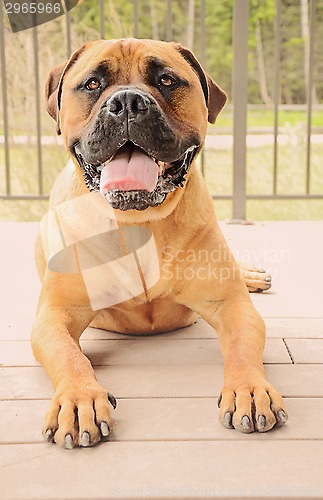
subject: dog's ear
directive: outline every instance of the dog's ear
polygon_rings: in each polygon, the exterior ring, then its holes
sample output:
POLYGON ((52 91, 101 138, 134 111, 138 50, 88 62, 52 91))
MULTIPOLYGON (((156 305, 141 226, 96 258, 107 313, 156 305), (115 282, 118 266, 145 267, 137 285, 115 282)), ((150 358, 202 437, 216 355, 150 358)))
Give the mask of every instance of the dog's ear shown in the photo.
MULTIPOLYGON (((45 86, 46 109, 49 114, 54 120, 58 122, 58 99, 57 99, 59 83, 64 70, 67 64, 67 60, 65 62, 52 68, 49 73, 47 79, 45 86)), ((60 135, 59 125, 57 131, 60 135)))
POLYGON ((71 67, 85 49, 85 44, 82 47, 73 53, 69 60, 68 60, 63 63, 56 66, 49 72, 46 83, 45 88, 46 109, 49 114, 57 123, 57 134, 61 135, 59 119, 60 102, 62 89, 62 85, 64 77, 66 73, 71 67))
POLYGON ((217 117, 226 102, 227 98, 226 94, 213 80, 203 69, 198 61, 192 52, 188 49, 180 45, 175 43, 174 46, 179 51, 182 56, 190 65, 196 72, 200 80, 201 84, 208 110, 208 121, 211 123, 215 123, 217 117))

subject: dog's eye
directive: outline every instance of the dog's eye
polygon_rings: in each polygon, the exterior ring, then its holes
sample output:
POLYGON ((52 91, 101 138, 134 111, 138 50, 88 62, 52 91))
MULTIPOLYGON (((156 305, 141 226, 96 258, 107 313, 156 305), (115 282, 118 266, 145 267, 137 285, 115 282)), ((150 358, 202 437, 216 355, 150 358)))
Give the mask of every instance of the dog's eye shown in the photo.
POLYGON ((170 76, 165 74, 161 76, 159 81, 162 86, 168 87, 172 86, 175 82, 173 78, 170 76))
POLYGON ((85 84, 85 88, 88 90, 98 90, 101 86, 101 85, 100 81, 96 78, 90 78, 85 84))

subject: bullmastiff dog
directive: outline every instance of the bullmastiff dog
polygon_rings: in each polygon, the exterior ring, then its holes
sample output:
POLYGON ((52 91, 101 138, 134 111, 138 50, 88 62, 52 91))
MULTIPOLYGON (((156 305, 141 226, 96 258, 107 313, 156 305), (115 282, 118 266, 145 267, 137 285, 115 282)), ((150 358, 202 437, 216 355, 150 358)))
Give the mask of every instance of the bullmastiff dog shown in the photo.
POLYGON ((89 42, 73 53, 70 59, 50 71, 46 86, 47 111, 57 122, 57 132, 63 136, 71 161, 58 177, 51 193, 49 214, 43 219, 36 247, 36 259, 42 285, 37 313, 32 332, 32 347, 35 356, 46 370, 53 384, 55 392, 45 419, 43 438, 67 448, 93 445, 106 438, 114 425, 110 409, 116 405, 115 398, 99 385, 89 359, 83 354, 79 344, 80 335, 89 325, 124 334, 144 334, 166 332, 191 325, 200 315, 217 331, 224 360, 224 385, 218 402, 220 420, 225 427, 246 433, 267 431, 286 422, 287 414, 281 396, 266 379, 262 359, 265 340, 264 323, 251 302, 246 284, 252 289, 262 288, 262 273, 245 273, 235 261, 218 226, 211 197, 196 164, 196 158, 203 145, 208 121, 214 123, 226 100, 226 95, 204 70, 191 52, 179 44, 148 40, 122 39, 89 42))

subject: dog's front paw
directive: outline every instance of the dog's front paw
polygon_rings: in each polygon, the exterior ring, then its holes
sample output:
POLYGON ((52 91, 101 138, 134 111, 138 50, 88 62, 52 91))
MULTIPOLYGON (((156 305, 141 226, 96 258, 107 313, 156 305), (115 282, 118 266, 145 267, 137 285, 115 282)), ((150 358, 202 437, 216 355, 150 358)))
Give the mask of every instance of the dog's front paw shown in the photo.
POLYGON ((220 410, 220 422, 227 428, 233 428, 244 433, 250 433, 255 431, 262 432, 268 431, 276 425, 282 425, 286 423, 288 416, 282 399, 279 393, 268 383, 261 383, 253 386, 248 385, 244 385, 236 387, 224 387, 220 396, 218 403, 220 410))
POLYGON ((45 441, 54 442, 68 449, 72 449, 76 446, 80 446, 84 447, 93 446, 101 440, 106 438, 112 429, 113 423, 110 413, 110 403, 115 409, 116 405, 116 400, 111 394, 107 393, 98 385, 79 387, 63 391, 57 390, 52 400, 51 405, 45 417, 45 424, 43 430, 43 434, 45 441))

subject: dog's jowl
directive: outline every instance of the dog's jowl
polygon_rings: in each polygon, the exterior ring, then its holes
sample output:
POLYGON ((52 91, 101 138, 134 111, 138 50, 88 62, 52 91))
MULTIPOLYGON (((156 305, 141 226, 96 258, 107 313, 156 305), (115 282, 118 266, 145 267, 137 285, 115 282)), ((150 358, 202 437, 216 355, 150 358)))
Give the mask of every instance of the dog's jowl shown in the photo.
POLYGON ((93 445, 106 438, 113 427, 111 409, 116 403, 114 397, 98 384, 91 364, 80 349, 79 338, 88 325, 112 331, 136 335, 170 331, 190 325, 200 316, 216 329, 224 359, 224 386, 219 400, 220 420, 224 426, 243 432, 266 431, 288 420, 282 398, 266 379, 262 359, 265 337, 264 323, 251 303, 243 271, 233 258, 218 227, 211 197, 195 164, 196 157, 203 146, 208 122, 214 123, 226 100, 225 93, 204 71, 192 53, 178 44, 147 40, 124 39, 111 41, 101 40, 85 44, 73 54, 69 60, 51 70, 46 85, 46 103, 49 114, 55 119, 58 133, 62 135, 72 159, 58 177, 51 193, 49 213, 42 221, 36 248, 37 267, 43 284, 32 334, 32 346, 35 357, 42 363, 53 383, 54 395, 45 419, 44 438, 67 448, 93 445))

